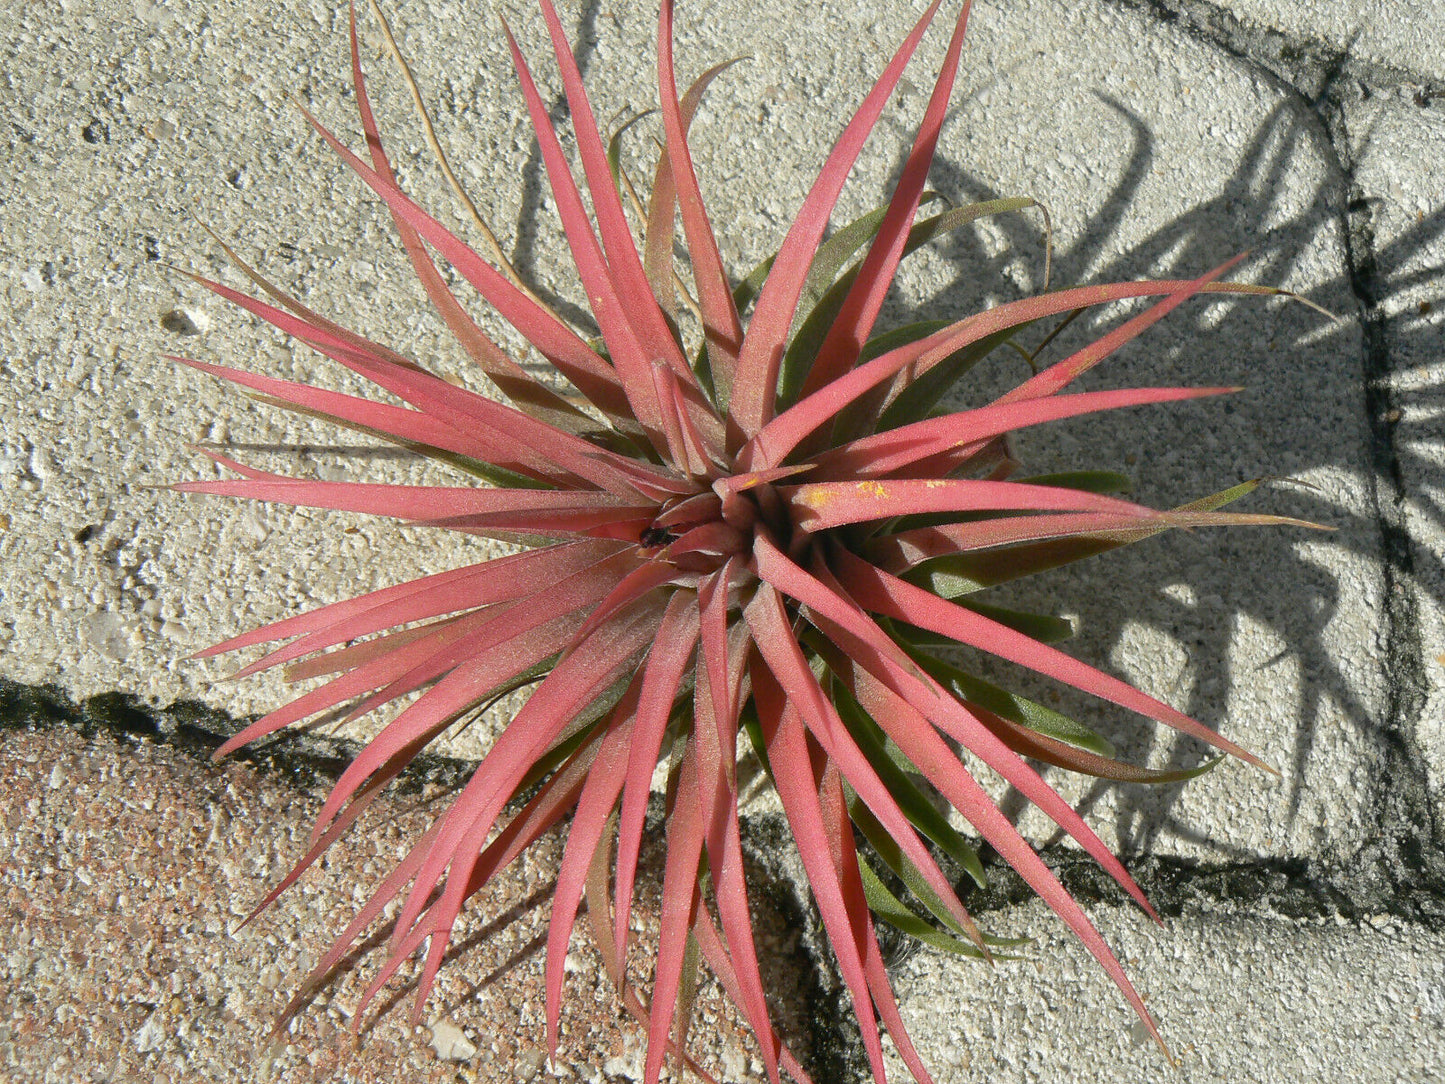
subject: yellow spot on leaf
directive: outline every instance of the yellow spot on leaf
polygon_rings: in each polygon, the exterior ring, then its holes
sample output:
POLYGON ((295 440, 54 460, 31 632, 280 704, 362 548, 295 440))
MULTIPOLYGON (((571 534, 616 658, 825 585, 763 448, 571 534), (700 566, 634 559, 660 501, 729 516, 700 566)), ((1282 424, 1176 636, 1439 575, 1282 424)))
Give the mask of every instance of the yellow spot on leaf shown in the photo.
POLYGON ((875 481, 863 481, 857 483, 856 487, 859 493, 881 500, 887 498, 887 491, 885 487, 882 483, 875 481))

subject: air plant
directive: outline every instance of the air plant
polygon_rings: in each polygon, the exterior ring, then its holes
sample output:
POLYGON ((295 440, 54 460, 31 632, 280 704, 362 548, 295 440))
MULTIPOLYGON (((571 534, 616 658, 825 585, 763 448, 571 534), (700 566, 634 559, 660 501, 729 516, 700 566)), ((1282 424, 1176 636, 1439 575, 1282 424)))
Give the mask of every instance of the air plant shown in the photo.
POLYGON ((647 1029, 646 1082, 684 1051, 693 970, 704 961, 757 1036, 769 1079, 807 1076, 771 1024, 754 941, 738 808, 738 755, 750 746, 778 793, 877 1079, 885 1079, 880 1020, 915 1077, 930 1079, 901 1021, 876 934, 882 920, 945 950, 991 959, 1004 943, 983 935, 963 905, 954 877, 985 877, 965 824, 1046 901, 1098 961, 1157 1040, 1157 1027, 1120 965, 1084 913, 975 778, 970 762, 984 763, 1050 817, 1153 916, 1135 880, 1030 761, 1112 779, 1161 782, 1197 773, 1131 767, 1084 725, 956 667, 941 645, 963 644, 1155 720, 1256 766, 1258 758, 1193 719, 1051 646, 1067 623, 978 603, 982 589, 1181 527, 1285 521, 1215 510, 1253 488, 1252 483, 1164 512, 1111 495, 1108 475, 1089 472, 1014 480, 1008 436, 1023 428, 1091 413, 1213 396, 1233 389, 1158 387, 1063 393, 1110 354, 1200 292, 1279 293, 1221 281, 1233 261, 1193 280, 1116 283, 1045 292, 967 316, 878 331, 876 321, 901 261, 920 244, 976 218, 1036 206, 1028 199, 919 212, 940 199, 924 189, 959 64, 968 7, 960 12, 913 146, 886 206, 829 234, 830 216, 847 176, 939 5, 929 6, 845 127, 776 253, 740 281, 728 276, 702 197, 686 132, 714 67, 679 97, 673 58, 673 0, 662 0, 657 41, 661 149, 646 207, 600 131, 553 3, 540 0, 570 111, 590 214, 522 52, 506 33, 560 218, 597 333, 572 327, 520 283, 499 255, 489 262, 399 189, 366 92, 352 10, 351 57, 366 156, 355 154, 308 112, 307 121, 386 206, 429 301, 500 396, 472 392, 302 306, 229 253, 267 299, 200 278, 201 284, 381 388, 403 406, 197 361, 185 361, 266 401, 374 436, 455 469, 457 485, 414 486, 284 478, 208 452, 240 479, 183 483, 175 489, 360 513, 517 544, 516 551, 290 617, 201 651, 203 657, 284 640, 241 675, 285 664, 289 678, 326 680, 229 739, 217 756, 325 712, 356 716, 406 702, 341 775, 318 818, 310 848, 266 902, 293 883, 427 745, 514 691, 529 693, 459 793, 344 929, 312 977, 318 982, 395 900, 389 956, 364 996, 362 1009, 408 958, 420 953, 419 1013, 468 897, 571 815, 551 911, 545 970, 547 1045, 557 1045, 565 954, 584 901, 595 942, 625 1006, 647 1029), (1142 297, 1154 303, 982 407, 957 410, 945 396, 982 358, 1093 307, 1142 297), (636 990, 625 961, 645 822, 657 764, 668 764, 660 928, 648 994, 636 990), (436 257, 446 260, 563 378, 541 381, 488 337, 449 290, 436 257))

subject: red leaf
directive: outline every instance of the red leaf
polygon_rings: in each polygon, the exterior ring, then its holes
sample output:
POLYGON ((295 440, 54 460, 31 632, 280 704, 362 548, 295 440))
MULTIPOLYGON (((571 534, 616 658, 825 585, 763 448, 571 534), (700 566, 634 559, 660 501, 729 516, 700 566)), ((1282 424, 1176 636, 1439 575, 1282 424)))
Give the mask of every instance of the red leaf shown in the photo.
POLYGON ((972 922, 950 884, 892 796, 856 744, 817 681, 790 632, 782 602, 777 592, 770 587, 759 591, 745 613, 758 650, 812 736, 862 799, 961 925, 972 926, 972 922))
POLYGON ((401 191, 358 158, 303 107, 299 107, 309 123, 356 174, 384 200, 390 208, 435 247, 513 327, 533 345, 593 403, 608 414, 627 420, 634 418, 615 372, 572 330, 541 307, 401 191))
POLYGON ((902 257, 944 121, 960 57, 970 6, 966 1, 958 16, 950 43, 926 111, 885 216, 854 281, 820 348, 800 394, 806 397, 855 366, 862 347, 868 339, 902 257))
POLYGON ((660 104, 665 129, 667 162, 674 185, 703 317, 705 342, 718 401, 721 405, 729 401, 738 351, 744 336, 715 238, 703 201, 686 136, 686 123, 679 103, 673 57, 673 0, 662 0, 659 13, 658 66, 660 104))
POLYGON ((777 488, 792 508, 795 525, 803 531, 815 533, 848 524, 922 513, 1009 510, 1082 511, 1133 515, 1142 519, 1159 518, 1164 514, 1119 499, 1059 487, 970 479, 891 479, 854 482, 823 482, 777 488))
MULTIPOLYGON (((924 742, 936 750, 942 744, 902 699, 887 694, 881 683, 859 682, 856 688, 860 700, 875 720, 889 729, 890 736, 908 743, 899 747, 989 843, 1075 933, 1103 967, 1163 1049, 1164 1045, 1152 1018, 1116 958, 1075 901, 969 773, 951 768, 947 762, 959 763, 943 746, 942 765, 925 749, 924 742)), ((1134 883, 1125 873, 1125 887, 1134 883)))
MULTIPOLYGON (((706 844, 718 914, 729 947, 738 960, 739 1006, 759 1040, 770 1081, 778 1081, 779 1048, 769 1017, 755 946, 739 830, 736 776, 738 721, 726 691, 715 697, 710 673, 717 671, 723 681, 729 680, 727 656, 709 660, 695 670, 693 743, 699 766, 700 813, 706 832, 706 844)), ((714 590, 702 605, 704 611, 726 609, 726 590, 714 590)))
POLYGON ((299 632, 308 633, 237 672, 237 678, 346 642, 394 627, 496 603, 538 595, 571 576, 623 551, 615 541, 587 541, 542 547, 490 560, 321 608, 256 631, 253 635, 212 648, 207 654, 244 646, 243 639, 253 642, 278 639, 299 632))
MULTIPOLYGON (((647 301, 652 289, 641 262, 613 179, 599 132, 575 58, 567 42, 551 0, 540 0, 562 77, 577 142, 608 263, 619 296, 631 299, 624 311, 649 358, 664 361, 675 379, 690 392, 689 400, 709 416, 709 440, 721 436, 720 420, 705 405, 694 375, 660 309, 647 301)), ((720 444, 710 443, 714 451, 721 452, 720 444)))
POLYGON ((461 528, 503 525, 517 529, 528 529, 529 517, 535 517, 538 532, 547 523, 555 528, 581 532, 591 525, 639 515, 650 515, 651 507, 625 503, 616 496, 595 492, 520 490, 485 488, 402 486, 387 484, 313 481, 251 471, 252 476, 241 480, 176 483, 172 488, 178 491, 242 497, 305 507, 325 508, 413 521, 433 521, 461 528))
POLYGON ((658 615, 657 601, 650 599, 598 631, 564 657, 535 691, 498 739, 440 823, 440 829, 416 873, 414 884, 401 910, 392 942, 392 954, 363 996, 363 1005, 370 1001, 400 965, 429 938, 433 938, 416 992, 418 1012, 435 978, 451 931, 468 893, 476 863, 498 815, 532 764, 549 748, 569 722, 632 665, 633 659, 652 639, 658 615), (447 876, 435 903, 429 902, 445 872, 447 876))
POLYGON ((1202 276, 1168 292, 1168 296, 1069 357, 1051 366, 999 398, 998 402, 1003 403, 1055 394, 1104 358, 1160 320, 1242 261, 1249 253, 1241 253, 1202 276))
POLYGON ((895 54, 843 132, 796 215, 757 300, 739 353, 736 377, 728 412, 745 437, 752 437, 772 418, 780 363, 811 260, 825 232, 833 208, 852 167, 940 3, 934 0, 895 54))
MULTIPOLYGON (((634 728, 634 714, 640 683, 635 680, 614 710, 596 760, 579 797, 553 894, 545 968, 545 997, 548 1056, 555 1056, 558 1041, 565 958, 588 871, 600 846, 605 846, 603 836, 625 780, 622 770, 634 728)), ((606 916, 595 916, 599 922, 606 922, 606 916)))
MULTIPOLYGON (((997 333, 1053 315, 1137 297, 1182 294, 1186 296, 1202 291, 1201 280, 1163 280, 1110 284, 1057 291, 1004 304, 963 319, 917 341, 893 349, 857 367, 782 412, 749 440, 736 457, 738 470, 762 469, 780 464, 803 438, 886 381, 908 368, 911 380, 961 349, 997 333)), ((1253 288, 1219 285, 1222 291, 1249 292, 1253 288)), ((1062 370, 1049 379, 1055 380, 1064 375, 1062 370)))
POLYGON ((823 778, 821 809, 830 823, 832 840, 843 845, 836 848, 833 857, 848 906, 863 913, 865 925, 864 956, 865 974, 873 1000, 901 1056, 919 1084, 932 1084, 932 1080, 916 1051, 898 1010, 890 981, 884 968, 870 909, 867 903, 858 866, 858 851, 851 845, 853 829, 839 775, 831 763, 823 778))
POLYGON ((699 900, 698 874, 704 834, 698 795, 698 769, 695 749, 690 746, 683 758, 674 802, 667 820, 667 848, 662 895, 659 938, 653 982, 647 1050, 644 1067, 644 1084, 657 1084, 673 1022, 687 950, 687 938, 693 926, 699 900))
POLYGON ((611 359, 621 377, 621 385, 635 417, 649 433, 655 447, 663 448, 661 409, 650 378, 648 354, 635 333, 619 295, 619 286, 599 245, 549 115, 524 58, 504 19, 503 24, 521 87, 536 134, 556 206, 575 265, 587 294, 590 308, 599 325, 611 359))
MULTIPOLYGON (((454 336, 503 393, 534 416, 575 433, 595 426, 591 419, 535 379, 485 335, 451 293, 414 228, 393 209, 393 223, 415 271, 429 298, 454 336)), ((353 79, 358 109, 373 165, 383 181, 395 186, 396 180, 383 146, 367 92, 361 65, 354 4, 351 0, 349 30, 353 79)))
MULTIPOLYGON (((1140 516, 1132 514, 1090 513, 1011 517, 925 527, 870 539, 868 545, 870 561, 892 574, 900 574, 929 559, 1040 539, 1110 534, 1144 527, 1140 516)), ((1203 517, 1167 512, 1150 517, 1152 527, 1208 525, 1203 517)))
POLYGON ((338 418, 355 425, 403 440, 446 450, 547 481, 555 481, 555 473, 550 476, 515 458, 516 446, 505 449, 497 442, 484 439, 477 430, 465 434, 437 419, 421 412, 211 364, 175 357, 175 361, 299 407, 338 418))
MULTIPOLYGON (((711 923, 703 912, 706 908, 700 907, 698 920, 693 929, 703 956, 730 1000, 735 1004, 745 1004, 746 998, 727 952, 711 923)), ((778 1037, 775 1029, 769 1026, 766 1039, 760 1034, 759 1039, 766 1049, 775 1048, 781 1065, 798 1084, 812 1084, 811 1079, 802 1066, 778 1037)), ((770 1080, 775 1084, 780 1084, 774 1069, 769 1068, 770 1080)))
MULTIPOLYGON (((979 442, 1029 426, 1095 412, 1217 395, 1239 390, 1235 388, 1141 388, 1087 393, 996 404, 928 419, 853 441, 815 457, 817 479, 850 479, 884 477, 930 456, 953 451, 969 455, 979 442)), ((948 471, 941 471, 935 477, 947 477, 948 471)))
POLYGON ((837 547, 838 573, 841 581, 857 601, 867 609, 952 638, 1159 721, 1259 767, 1274 771, 1251 753, 1175 709, 1094 668, 977 613, 947 601, 886 573, 837 547))
POLYGON ((614 935, 620 955, 625 958, 634 884, 652 777, 659 758, 661 745, 686 668, 698 638, 697 609, 681 591, 672 596, 658 626, 657 637, 646 664, 631 751, 625 768, 625 789, 620 812, 616 866, 616 917, 614 935))

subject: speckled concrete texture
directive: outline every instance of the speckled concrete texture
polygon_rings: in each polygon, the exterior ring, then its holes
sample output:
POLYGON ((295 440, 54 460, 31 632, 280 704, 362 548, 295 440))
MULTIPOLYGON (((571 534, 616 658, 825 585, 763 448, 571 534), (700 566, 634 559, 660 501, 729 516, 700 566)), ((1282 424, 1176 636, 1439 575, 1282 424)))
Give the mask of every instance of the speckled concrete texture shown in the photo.
MULTIPOLYGON (((1264 474, 1278 478, 1249 507, 1307 517, 1335 530, 1199 532, 1153 542, 1001 594, 998 601, 1070 615, 1080 633, 1069 649, 1202 718, 1276 765, 1278 780, 1229 764, 1187 785, 1148 789, 1055 780, 1111 845, 1137 865, 1169 922, 1156 929, 1102 891, 1084 897, 1159 1016, 1188 1081, 1434 1080, 1445 1057, 1445 820, 1445 503, 1440 383, 1445 373, 1445 16, 1418 0, 1294 4, 1277 0, 1031 0, 978 3, 931 185, 954 200, 1027 194, 1047 204, 1054 222, 1053 285, 1201 272, 1248 248, 1238 277, 1297 290, 1341 319, 1278 301, 1213 301, 1187 307, 1091 377, 1092 389, 1140 383, 1243 384, 1240 396, 1028 432, 1017 450, 1038 471, 1094 466, 1126 471, 1140 499, 1164 507, 1264 474)), ((164 359, 173 353, 356 391, 353 380, 190 284, 174 266, 240 283, 206 226, 304 301, 466 383, 474 379, 415 286, 383 212, 306 129, 291 94, 357 144, 342 2, 58 0, 0 5, 0 224, 0 680, 145 711, 192 700, 244 720, 288 695, 278 677, 225 684, 226 662, 184 660, 206 644, 302 608, 477 558, 483 544, 336 514, 179 497, 162 484, 212 473, 187 443, 229 448, 255 464, 328 478, 425 479, 428 470, 322 425, 283 415, 164 359)), ((288 906, 232 938, 236 915, 298 850, 318 783, 198 760, 166 729, 118 743, 62 714, 31 730, 0 729, 6 906, 0 1071, 25 1080, 236 1079, 512 1079, 536 1063, 537 1016, 521 1006, 536 960, 477 988, 543 921, 535 906, 450 969, 441 1029, 412 1033, 398 1004, 354 1052, 345 1020, 360 987, 353 973, 277 1047, 262 1041, 269 1021, 352 903, 351 867, 380 871, 400 841, 391 826, 363 834, 288 906)), ((743 270, 774 248, 841 124, 922 3, 680 3, 677 46, 683 71, 746 53, 714 87, 693 131, 728 266, 743 270)), ((1017 903, 1006 879, 977 904, 988 927, 1038 937, 1026 960, 990 970, 920 952, 897 968, 900 999, 939 1081, 1144 1080, 1168 1070, 1131 1032, 1127 1009, 1038 906, 1017 903)), ((432 0, 388 7, 459 173, 520 269, 571 313, 582 309, 491 3, 432 0)), ((884 313, 891 322, 974 310, 1041 289, 1044 246, 1037 216, 989 220, 915 257, 884 313)), ((564 3, 599 118, 616 123, 653 102, 653 5, 564 3)), ((850 182, 835 223, 876 205, 897 173, 947 37, 935 27, 850 182)), ((403 183, 462 229, 370 18, 363 17, 363 60, 403 183)), ((639 1046, 599 988, 575 1030, 560 1079, 633 1080, 639 1046)), ((797 994, 822 1066, 848 1084, 866 1078, 866 1061, 832 1025, 836 984, 820 956, 797 994)), ((1198 763, 1201 750, 1077 697, 1057 700, 1109 734, 1125 756, 1159 765, 1198 763)), ((1045 820, 997 787, 1006 808, 1075 886, 1091 884, 1045 820)), ((556 102, 543 28, 529 0, 506 12, 556 102)), ((756 1078, 725 1023, 708 1051, 729 1081, 756 1078)), ((494 731, 483 724, 443 751, 475 759, 494 731)), ((970 402, 1019 374, 999 367, 962 393, 970 402)), ((1078 344, 1105 324, 1082 319, 1060 345, 1078 344)), ((759 839, 778 828, 762 805, 750 814, 759 839)), ((791 892, 785 854, 769 870, 791 892)), ((399 797, 396 823, 423 816, 399 797)), ((500 341, 518 340, 478 309, 500 341)), ((647 121, 628 154, 647 152, 647 121)))

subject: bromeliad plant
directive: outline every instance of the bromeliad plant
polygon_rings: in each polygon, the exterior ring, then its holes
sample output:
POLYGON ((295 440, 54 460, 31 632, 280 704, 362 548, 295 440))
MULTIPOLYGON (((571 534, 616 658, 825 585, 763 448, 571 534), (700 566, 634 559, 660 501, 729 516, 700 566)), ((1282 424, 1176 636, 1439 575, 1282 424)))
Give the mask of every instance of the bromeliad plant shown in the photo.
POLYGON ((521 50, 507 37, 563 227, 600 336, 589 340, 399 189, 365 90, 352 11, 352 73, 368 154, 357 156, 307 112, 307 120, 387 206, 421 285, 458 341, 507 401, 465 390, 303 306, 236 260, 269 301, 199 278, 203 285, 367 379, 405 405, 362 398, 201 362, 185 362, 279 405, 381 438, 459 471, 455 487, 294 480, 213 456, 241 479, 180 484, 176 489, 364 513, 520 545, 516 552, 332 604, 226 641, 202 656, 287 640, 240 674, 287 664, 289 678, 327 680, 236 734, 218 755, 325 712, 357 716, 412 698, 345 770, 320 814, 310 849, 275 893, 292 883, 421 751, 510 692, 531 691, 462 790, 344 930, 315 973, 324 977, 392 901, 400 899, 388 956, 365 1002, 414 954, 425 954, 416 1003, 425 1000, 467 898, 571 814, 552 907, 545 974, 548 1045, 557 1045, 565 953, 584 899, 595 942, 627 1008, 647 1026, 646 1081, 656 1082, 669 1049, 681 1060, 696 962, 704 960, 757 1035, 769 1078, 807 1078, 771 1025, 754 942, 739 825, 737 762, 744 733, 780 796, 878 1081, 885 1079, 879 1018, 917 1079, 929 1079, 901 1021, 875 933, 878 919, 950 951, 990 958, 997 945, 968 916, 948 866, 982 883, 983 869, 959 822, 999 853, 1083 941, 1157 1039, 1155 1022, 1087 917, 976 780, 970 762, 984 763, 1056 822, 1153 915, 1131 875, 1029 761, 1131 782, 1193 775, 1129 767, 1085 726, 956 668, 939 645, 965 644, 1163 723, 1255 765, 1257 758, 1187 716, 1050 646, 1066 623, 979 604, 977 591, 1174 528, 1278 520, 1215 512, 1249 485, 1164 513, 1107 494, 1098 473, 1015 479, 1007 439, 1017 429, 1094 412, 1217 395, 1225 388, 1146 388, 1061 394, 1111 353, 1200 291, 1276 292, 1218 282, 1229 264, 1195 280, 1122 283, 1048 292, 969 316, 876 332, 876 321, 901 261, 924 241, 978 217, 1034 205, 1009 199, 918 217, 959 61, 968 6, 959 15, 918 134, 887 206, 825 237, 841 187, 939 4, 924 13, 842 133, 776 254, 739 283, 728 278, 702 198, 686 131, 714 67, 678 97, 672 50, 673 2, 662 0, 657 39, 662 148, 646 209, 620 167, 616 141, 604 144, 556 11, 540 0, 570 109, 590 214, 521 50), (1111 302, 1151 296, 1153 305, 976 410, 944 405, 958 377, 1038 324, 1111 302), (654 769, 666 761, 666 852, 659 933, 649 995, 637 994, 627 971, 629 923, 654 769), (496 345, 449 291, 434 255, 445 259, 566 381, 541 381, 496 345), (695 301, 674 267, 675 218, 679 218, 695 301))

